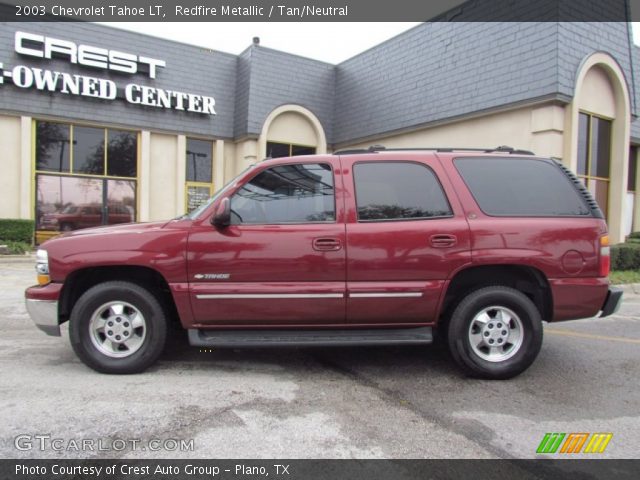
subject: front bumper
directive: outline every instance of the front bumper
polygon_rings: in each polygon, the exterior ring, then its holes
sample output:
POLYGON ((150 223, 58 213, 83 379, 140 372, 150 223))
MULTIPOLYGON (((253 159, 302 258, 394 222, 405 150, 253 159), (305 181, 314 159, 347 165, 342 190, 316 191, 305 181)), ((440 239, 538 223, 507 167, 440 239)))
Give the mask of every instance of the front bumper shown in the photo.
POLYGON ((59 323, 58 322, 58 302, 49 300, 37 300, 26 298, 26 308, 30 316, 38 328, 43 331, 48 335, 55 336, 61 336, 59 323))
POLYGON ((58 308, 58 301, 60 293, 63 284, 57 283, 51 283, 44 286, 34 286, 27 289, 25 293, 25 302, 27 311, 37 327, 48 335, 55 336, 61 336, 60 332, 58 308))
POLYGON ((610 287, 607 296, 603 305, 602 310, 600 317, 605 317, 613 314, 617 312, 622 304, 623 289, 615 287, 610 287))

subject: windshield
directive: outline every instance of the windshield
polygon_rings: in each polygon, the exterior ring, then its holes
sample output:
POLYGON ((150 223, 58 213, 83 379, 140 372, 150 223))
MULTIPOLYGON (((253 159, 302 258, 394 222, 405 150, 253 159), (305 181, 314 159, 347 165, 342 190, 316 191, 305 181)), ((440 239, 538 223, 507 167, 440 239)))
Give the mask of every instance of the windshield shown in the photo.
POLYGON ((244 170, 230 181, 220 190, 213 195, 208 201, 197 208, 190 213, 184 216, 192 220, 196 219, 198 216, 220 197, 229 190, 236 185, 238 179, 242 176, 248 171, 254 168, 256 164, 252 164, 244 170))

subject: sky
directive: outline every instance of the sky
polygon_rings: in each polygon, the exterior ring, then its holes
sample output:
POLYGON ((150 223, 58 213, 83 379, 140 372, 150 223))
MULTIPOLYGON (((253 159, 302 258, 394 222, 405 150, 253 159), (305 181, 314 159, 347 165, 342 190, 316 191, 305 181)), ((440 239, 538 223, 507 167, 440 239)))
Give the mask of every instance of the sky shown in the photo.
POLYGON ((239 54, 252 44, 253 37, 260 37, 260 45, 271 48, 335 64, 339 63, 416 25, 421 22, 372 23, 358 22, 322 22, 318 23, 308 22, 266 23, 252 22, 217 22, 205 23, 189 22, 155 23, 151 22, 133 23, 101 22, 106 25, 204 47, 233 54, 239 54))
MULTIPOLYGON (((106 25, 132 31, 234 54, 239 54, 251 45, 253 37, 259 37, 262 46, 335 64, 339 63, 353 56, 419 24, 421 22, 378 22, 374 23, 358 22, 289 22, 285 23, 233 22, 214 22, 208 23, 186 22, 159 23, 147 22, 138 23, 128 22, 100 22, 106 25)), ((633 27, 635 44, 640 45, 640 22, 634 22, 633 27)))

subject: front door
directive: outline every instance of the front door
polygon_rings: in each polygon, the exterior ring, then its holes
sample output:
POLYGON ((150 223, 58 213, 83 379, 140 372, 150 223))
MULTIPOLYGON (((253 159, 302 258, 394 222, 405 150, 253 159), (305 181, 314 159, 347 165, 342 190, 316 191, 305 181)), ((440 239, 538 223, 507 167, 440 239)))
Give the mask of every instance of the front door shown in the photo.
POLYGON ((241 326, 342 325, 345 320, 345 242, 344 210, 341 199, 336 200, 336 183, 340 181, 338 159, 329 157, 321 160, 308 161, 300 160, 274 166, 258 166, 252 178, 231 194, 232 225, 219 229, 206 222, 193 228, 189 240, 189 257, 188 269, 192 307, 196 323, 205 326, 241 326))

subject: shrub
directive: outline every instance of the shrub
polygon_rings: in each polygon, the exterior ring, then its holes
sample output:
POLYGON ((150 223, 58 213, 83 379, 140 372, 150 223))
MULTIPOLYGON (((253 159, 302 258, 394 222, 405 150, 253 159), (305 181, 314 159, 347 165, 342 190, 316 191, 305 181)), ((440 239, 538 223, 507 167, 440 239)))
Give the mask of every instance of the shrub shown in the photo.
POLYGON ((640 240, 640 231, 638 231, 630 234, 627 238, 629 239, 633 239, 640 240))
POLYGON ((612 246, 611 249, 611 270, 640 270, 640 243, 625 243, 612 246))
POLYGON ((0 241, 0 244, 6 245, 6 252, 4 247, 0 247, 0 253, 7 253, 13 255, 22 255, 32 250, 32 247, 30 243, 22 242, 18 242, 12 241, 6 242, 0 241))
POLYGON ((0 241, 9 242, 21 242, 28 243, 30 246, 33 242, 34 228, 34 220, 4 219, 0 219, 0 241))

